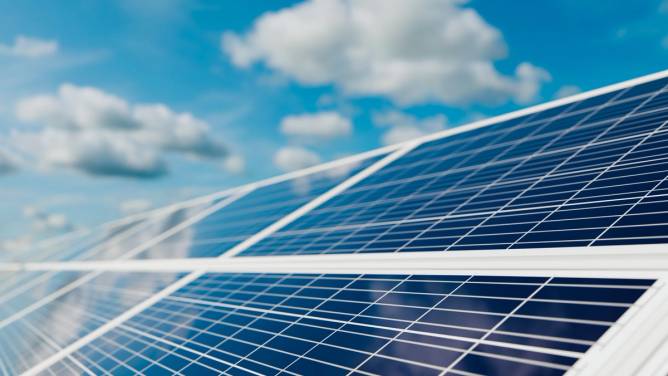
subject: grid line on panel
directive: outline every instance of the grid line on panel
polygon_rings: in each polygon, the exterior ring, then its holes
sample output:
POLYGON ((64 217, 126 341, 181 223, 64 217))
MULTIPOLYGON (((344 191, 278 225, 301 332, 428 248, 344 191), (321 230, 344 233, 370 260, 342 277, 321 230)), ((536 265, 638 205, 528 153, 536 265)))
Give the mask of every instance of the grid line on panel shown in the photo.
MULTIPOLYGON (((315 311, 324 304, 329 301, 330 301, 331 297, 328 297, 320 302, 314 307, 305 313, 305 316, 315 311)), ((254 350, 247 355, 240 359, 235 365, 237 364, 260 349, 262 349, 268 343, 269 339, 268 339, 254 350)), ((279 304, 283 303, 293 297, 305 288, 306 288, 310 285, 307 285, 303 287, 294 291, 294 293, 289 296, 285 297, 279 304)), ((296 362, 300 359, 304 357, 305 354, 302 354, 284 368, 289 368, 289 366, 296 362)), ((358 280, 362 276, 358 276, 349 282, 344 288, 349 286, 358 280)), ((277 334, 280 335, 290 328, 290 326, 288 326, 281 331, 277 334)), ((323 341, 328 337, 326 337, 319 341, 316 345, 323 341)), ((263 316, 259 316, 258 319, 262 317, 263 316)), ((249 325, 252 323, 250 321, 249 325)), ((315 280, 312 281, 315 282, 315 280)))
MULTIPOLYGON (((392 341, 396 341, 401 334, 405 333, 406 329, 411 328, 409 326, 396 333, 391 339, 391 340, 371 354, 365 361, 360 363, 354 370, 354 371, 358 371, 360 367, 375 356, 378 356, 380 352, 388 346, 392 341)), ((457 291, 461 287, 466 283, 470 281, 474 276, 469 276, 464 282, 448 293, 444 296, 434 305, 427 310, 414 321, 418 321, 431 312, 433 308, 437 306, 443 302, 447 298, 457 291)), ((409 278, 407 277, 404 281, 405 281, 409 278)), ((348 374, 351 374, 353 371, 352 371, 348 374)), ((395 289, 398 285, 394 287, 395 289)), ((387 295, 386 293, 383 297, 387 295)))
MULTIPOLYGON (((516 198, 521 196, 543 181, 546 177, 550 176, 552 172, 556 171, 570 160, 579 152, 585 149, 590 145, 596 142, 597 138, 595 138, 583 146, 577 148, 574 153, 551 170, 537 179, 514 198, 509 201, 494 212, 487 218, 489 218, 502 211, 513 203, 516 198)), ((566 129, 553 140, 554 141, 549 142, 539 149, 534 155, 538 154, 541 151, 550 147, 555 142, 565 134, 574 129, 579 125, 585 122, 589 117, 593 116, 596 112, 592 111, 585 117, 571 127, 566 129)), ((485 223, 488 219, 485 219, 477 225, 472 228, 466 233, 449 246, 446 250, 449 250, 465 237, 473 232, 485 223)), ((523 165, 523 162, 529 160, 533 156, 530 156, 522 162, 518 164, 505 174, 499 178, 499 181, 523 165)), ((612 101, 617 96, 611 98, 612 101)))
MULTIPOLYGON (((457 213, 456 212, 479 196, 484 190, 499 183, 499 182, 522 166, 524 162, 539 154, 540 153, 551 145, 551 143, 547 143, 528 157, 524 158, 517 164, 509 170, 495 179, 494 181, 483 187, 451 211, 453 213, 457 213)), ((587 117, 586 116, 572 126, 561 131, 555 138, 555 141, 557 139, 578 125, 586 121, 587 117)), ((517 143, 519 143, 535 134, 540 132, 541 129, 549 125, 549 122, 538 128, 533 132, 517 143)), ((415 237, 418 238, 440 223, 440 221, 436 221, 430 226, 415 237)), ((404 246, 399 248, 398 251, 402 250, 408 244, 407 242, 404 246)), ((493 215, 502 210, 502 208, 490 214, 493 215)), ((480 224, 469 231, 469 233, 473 232, 480 224)), ((563 111, 568 111, 568 109, 575 106, 575 103, 568 108, 563 111)), ((451 245, 456 245, 458 241, 456 241, 451 245)), ((501 154, 494 159, 495 160, 502 155, 501 154)), ((593 112, 589 114, 589 116, 594 113, 593 112)), ((463 236, 469 235, 467 233, 463 236)))
MULTIPOLYGON (((653 282, 647 281, 566 278, 453 276, 257 274, 206 274, 94 341, 94 345, 110 351, 102 342, 106 335, 112 337, 131 327, 136 335, 145 334, 170 343, 172 347, 154 362, 171 364, 173 356, 200 349, 208 356, 193 356, 177 370, 185 374, 206 365, 232 374, 240 367, 263 374, 270 373, 302 374, 315 370, 338 370, 344 374, 357 369, 364 374, 377 374, 379 364, 392 364, 405 370, 431 369, 437 374, 451 367, 455 373, 470 372, 470 357, 481 357, 488 362, 550 370, 559 374, 568 369, 653 282), (579 315, 580 321, 567 318, 556 326, 543 318, 542 309, 550 315, 579 315), (449 355, 449 364, 434 363, 432 358, 420 359, 419 354, 449 355), (473 310, 455 305, 487 302, 473 310), (573 328, 563 332, 545 332, 546 328, 573 328), (388 300, 407 299, 410 304, 394 304, 388 300), (593 306, 586 304, 591 300, 613 304, 593 306), (377 343, 370 348, 359 348, 360 344, 377 343), (451 363, 463 354, 467 361, 451 363), (228 363, 235 364, 231 369, 219 368, 228 363), (360 305, 352 311, 345 304, 360 305), (504 316, 485 314, 505 311, 504 316), (484 321, 477 322, 474 317, 485 317, 484 321), (517 326, 522 322, 529 330, 517 326), (456 321, 439 323, 443 319, 456 321), (416 354, 409 349, 421 349, 416 354), (455 307, 440 307, 445 304, 455 307)), ((139 355, 152 350, 152 344, 134 349, 139 355)), ((85 345, 75 356, 87 351, 85 345)), ((120 360, 132 364, 133 358, 120 360)))
MULTIPOLYGON (((609 230, 617 225, 621 219, 625 217, 631 213, 641 202, 647 198, 660 186, 668 179, 668 175, 654 185, 651 190, 649 190, 637 201, 626 210, 623 215, 619 217, 613 222, 602 232, 594 239, 587 246, 591 246, 604 236, 609 230)), ((660 212, 652 213, 651 212, 647 214, 664 214, 660 212)), ((668 224, 668 220, 667 222, 664 224, 668 224)))
MULTIPOLYGON (((400 342, 410 343, 416 345, 423 345, 427 347, 439 348, 451 350, 458 350, 454 348, 441 347, 425 343, 421 343, 410 341, 404 340, 400 340, 400 342)), ((314 360, 305 356, 302 354, 291 354, 292 355, 297 355, 297 360, 304 358, 314 360)), ((323 340, 319 341, 306 340, 310 343, 316 345, 321 344, 323 340)), ((271 348, 272 351, 277 351, 277 352, 290 354, 291 353, 282 350, 271 348)), ((329 346, 337 348, 344 350, 347 350, 347 348, 343 346, 335 346, 330 344, 329 346)), ((272 335, 276 333, 255 329, 259 332, 263 332, 272 335)), ((239 340, 241 342, 254 346, 255 344, 247 341, 239 340)), ((315 325, 305 325, 316 328, 327 329, 326 327, 319 327, 315 325)), ((284 337, 293 339, 300 340, 300 338, 291 336, 286 336, 284 337)), ((397 359, 397 358, 380 355, 381 357, 393 359, 397 359)), ((493 356, 498 356, 493 354, 487 354, 484 355, 493 356)), ((374 337, 380 338, 391 339, 379 336, 374 337)), ((377 355, 370 353, 366 353, 366 355, 377 355)), ((403 361, 411 363, 417 363, 404 360, 403 361)), ((244 327, 236 326, 243 330, 244 327)), ((345 332, 347 331, 341 330, 339 332, 345 332)), ((527 363, 532 363, 531 361, 527 361, 527 363)), ((481 353, 473 351, 473 353, 481 353)), ((143 328, 147 328, 144 325, 143 328)), ((347 333, 353 333, 352 331, 347 333)), ((397 333, 401 335, 401 332, 397 333)), ((225 336, 228 338, 230 336, 225 336)), ((255 362, 257 361, 249 360, 255 362)), ((326 364, 328 362, 323 362, 326 364)), ((405 330, 402 332, 406 332, 405 330)))
MULTIPOLYGON (((604 170, 598 173, 595 178, 591 180, 586 184, 576 193, 561 203, 554 209, 552 213, 556 212, 562 207, 567 204, 579 193, 586 189, 595 181, 602 176, 637 148, 645 141, 660 130, 666 123, 664 122, 647 135, 612 163, 607 166, 604 170)), ((636 111, 644 104, 648 102, 659 93, 655 93, 654 95, 649 97, 641 104, 625 116, 616 122, 609 128, 607 129, 598 136, 594 140, 604 136, 607 132, 636 111)), ((548 215, 530 229, 529 232, 535 229, 543 223, 543 221, 549 217, 548 215)), ((517 239, 510 247, 512 247, 523 239, 525 235, 517 239)), ((571 160, 569 158, 565 161, 571 160)), ((591 243, 594 243, 593 239, 591 243)))
MULTIPOLYGON (((428 206, 442 197, 454 191, 471 176, 500 159, 508 150, 507 150, 499 154, 489 161, 477 166, 467 175, 450 187, 439 193, 433 197, 416 210, 418 210, 428 206)), ((376 240, 394 231, 397 226, 393 226, 376 236, 372 241, 376 240)), ((503 139, 514 127, 501 134, 494 140, 503 139)), ((528 116, 525 121, 519 123, 516 127, 520 127, 530 120, 535 114, 528 116)), ((417 235, 418 237, 436 225, 438 222, 435 223, 417 235)), ((401 203, 399 201, 397 204, 386 209, 381 215, 381 216, 401 203)), ((465 163, 470 159, 474 157, 474 153, 465 159, 460 163, 465 163)), ((456 212, 463 204, 461 204, 451 212, 456 212)), ((538 131, 541 128, 539 128, 524 138, 530 137, 533 133, 538 131)), ((409 214, 406 219, 410 219, 413 216, 409 214)), ((362 247, 359 251, 363 251, 366 248, 362 247)), ((457 165, 453 168, 456 169, 457 165)), ((397 250, 400 251, 401 247, 397 250)), ((353 236, 354 233, 350 235, 353 236)))
POLYGON ((490 331, 486 333, 478 340, 473 344, 453 362, 449 365, 447 369, 442 372, 441 375, 445 375, 446 373, 450 371, 463 359, 472 352, 475 347, 481 344, 489 335, 500 327, 508 318, 516 313, 525 304, 530 300, 544 287, 550 282, 552 281, 553 277, 550 277, 541 284, 541 286, 528 296, 510 312, 508 316, 506 316, 497 323, 490 331))
MULTIPOLYGON (((668 134, 662 127, 668 117, 668 109, 654 103, 666 93, 664 80, 651 87, 631 88, 607 94, 593 107, 579 107, 581 101, 517 119, 427 142, 322 206, 242 253, 240 256, 445 250, 529 248, 560 246, 586 246, 621 217, 668 174, 668 159, 663 156, 663 140, 668 134), (515 141, 507 148, 501 148, 505 136, 515 141)), ((654 239, 662 243, 661 234, 654 239)))

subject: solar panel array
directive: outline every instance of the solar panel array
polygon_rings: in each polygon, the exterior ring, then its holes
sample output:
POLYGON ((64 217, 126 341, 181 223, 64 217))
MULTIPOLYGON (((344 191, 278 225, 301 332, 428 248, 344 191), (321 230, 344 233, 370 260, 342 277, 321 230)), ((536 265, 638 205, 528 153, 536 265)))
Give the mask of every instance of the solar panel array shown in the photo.
POLYGON ((664 286, 662 274, 639 269, 620 276, 611 271, 589 276, 585 268, 572 274, 545 264, 536 270, 500 267, 488 275, 484 258, 491 254, 514 254, 530 248, 536 256, 553 249, 598 250, 610 245, 626 246, 624 253, 648 243, 665 252, 668 235, 668 72, 397 146, 393 146, 309 170, 263 181, 44 243, 23 254, 2 258, 7 271, 0 276, 0 374, 117 374, 336 375, 411 374, 429 375, 530 374, 558 375, 583 369, 582 360, 622 340, 615 336, 630 325, 664 286), (421 269, 403 265, 400 258, 359 265, 360 273, 337 267, 336 255, 360 259, 362 253, 428 252, 444 256, 421 269), (315 270, 305 273, 279 271, 266 256, 313 263, 315 270), (455 268, 453 255, 482 249, 481 268, 455 268), (232 270, 242 260, 257 260, 257 270, 232 270), (173 270, 159 269, 167 260, 183 260, 184 265, 173 270), (123 270, 123 265, 148 265, 147 270, 123 270), (205 263, 190 268, 188 262, 200 259, 205 263), (389 264, 394 273, 383 272, 389 264))

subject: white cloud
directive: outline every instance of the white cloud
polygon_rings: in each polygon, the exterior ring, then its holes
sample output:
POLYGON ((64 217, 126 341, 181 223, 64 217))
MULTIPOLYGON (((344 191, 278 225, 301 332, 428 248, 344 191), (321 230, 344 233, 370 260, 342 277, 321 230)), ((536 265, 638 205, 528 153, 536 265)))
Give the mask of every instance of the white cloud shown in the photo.
POLYGON ((298 114, 300 115, 292 115, 284 117, 281 121, 280 128, 283 134, 290 136, 327 140, 352 134, 352 125, 350 120, 337 112, 331 111, 323 111, 325 112, 298 114))
POLYGON ((130 200, 122 201, 119 208, 122 213, 127 214, 133 214, 149 210, 152 206, 152 201, 145 199, 134 199, 130 200))
POLYGON ((240 155, 234 154, 227 157, 223 160, 222 165, 224 170, 233 174, 240 174, 244 172, 246 167, 246 163, 244 158, 240 155))
POLYGON ((382 140, 383 144, 388 145, 410 140, 432 133, 445 129, 447 122, 447 118, 443 115, 437 115, 421 119, 419 119, 412 115, 393 110, 380 113, 373 114, 373 121, 376 126, 388 129, 382 134, 382 140))
POLYGON ((15 57, 36 58, 54 55, 58 49, 58 43, 54 40, 47 40, 19 35, 14 40, 13 44, 0 44, 0 55, 11 56, 15 57))
POLYGON ((44 168, 66 167, 94 175, 128 176, 135 177, 155 177, 167 173, 166 154, 171 153, 192 157, 213 159, 225 157, 227 153, 225 146, 211 134, 208 124, 189 113, 177 113, 162 104, 131 104, 123 99, 92 87, 80 87, 64 83, 55 95, 39 95, 23 99, 16 104, 16 116, 20 121, 40 125, 39 130, 23 131, 13 131, 12 144, 35 159, 38 165, 44 168))
POLYGON ((531 102, 537 95, 543 81, 549 80, 549 73, 527 62, 518 64, 513 75, 506 75, 495 69, 494 62, 507 56, 506 47, 501 33, 482 18, 474 9, 465 7, 462 0, 425 0, 417 7, 412 0, 310 0, 278 11, 265 13, 256 20, 250 31, 242 35, 231 32, 223 33, 222 48, 237 66, 247 68, 259 62, 305 85, 322 85, 333 84, 349 95, 373 95, 386 96, 401 104, 436 102, 458 105, 476 102, 497 103, 512 99, 519 103, 531 102))
POLYGON ((570 96, 577 94, 581 92, 581 90, 578 86, 572 85, 564 85, 558 89, 554 96, 556 98, 562 98, 570 96))
POLYGON ((316 165, 321 162, 320 158, 316 153, 304 148, 292 146, 286 146, 277 151, 274 156, 274 163, 276 167, 286 172, 294 171, 316 165))

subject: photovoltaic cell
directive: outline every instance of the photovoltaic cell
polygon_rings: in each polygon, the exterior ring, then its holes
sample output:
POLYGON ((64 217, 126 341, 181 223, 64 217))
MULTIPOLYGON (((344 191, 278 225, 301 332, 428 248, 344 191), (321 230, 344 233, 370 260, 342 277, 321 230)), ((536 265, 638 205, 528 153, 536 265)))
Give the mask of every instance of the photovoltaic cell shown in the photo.
POLYGON ((426 142, 397 160, 244 252, 240 256, 381 252, 479 250, 587 246, 668 242, 667 212, 668 138, 668 104, 667 78, 654 81, 426 142))
MULTIPOLYGON (((653 280, 577 278, 420 275, 207 274, 72 354, 71 358, 93 372, 129 373, 238 374, 443 374, 563 374, 589 349, 652 284, 653 280)), ((56 364, 51 371, 64 369, 65 364, 56 364)))

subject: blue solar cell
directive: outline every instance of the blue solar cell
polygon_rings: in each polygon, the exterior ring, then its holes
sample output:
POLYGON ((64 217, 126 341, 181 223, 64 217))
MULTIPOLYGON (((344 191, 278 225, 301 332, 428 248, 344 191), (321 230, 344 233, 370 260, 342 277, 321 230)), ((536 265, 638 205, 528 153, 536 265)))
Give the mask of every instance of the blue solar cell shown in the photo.
POLYGON ((668 158, 665 151, 668 144, 666 78, 640 85, 427 142, 341 194, 243 252, 240 256, 340 253, 350 253, 532 248, 629 244, 668 242, 668 227, 659 218, 667 213, 662 207, 651 217, 639 211, 646 202, 658 199, 668 173, 668 158), (626 216, 639 223, 644 219, 648 225, 641 227, 627 224, 626 216))
POLYGON ((359 373, 388 374, 408 372, 418 374, 439 374, 450 370, 490 374, 564 374, 652 284, 652 280, 475 276, 383 275, 206 274, 73 353, 71 357, 90 369, 114 370, 124 366, 138 373, 150 371, 192 373, 216 370, 228 374, 355 374, 359 373), (119 347, 132 349, 119 353, 119 347), (269 302, 262 297, 278 298, 269 302))

